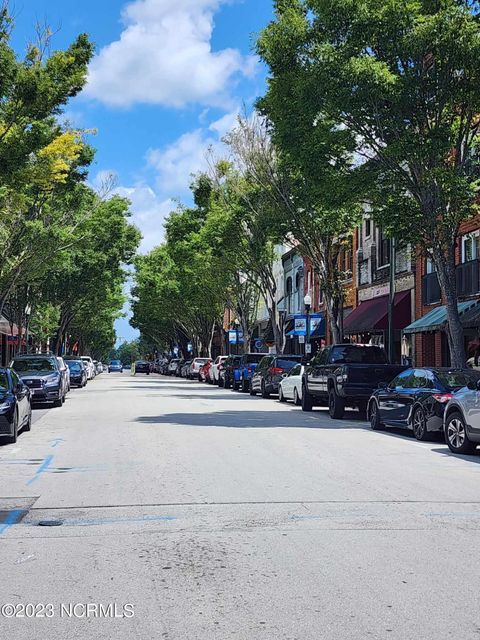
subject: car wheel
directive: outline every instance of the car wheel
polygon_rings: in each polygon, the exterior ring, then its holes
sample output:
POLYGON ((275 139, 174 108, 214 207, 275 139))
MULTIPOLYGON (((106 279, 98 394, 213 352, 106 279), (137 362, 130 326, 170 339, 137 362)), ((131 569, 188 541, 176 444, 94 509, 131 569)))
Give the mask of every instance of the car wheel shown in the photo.
POLYGON ((454 412, 448 416, 445 429, 445 435, 448 446, 453 453, 462 454, 470 454, 474 452, 476 448, 476 444, 470 441, 467 434, 465 422, 462 415, 458 412, 454 412))
POLYGON ((370 425, 372 430, 383 430, 383 425, 380 420, 380 416, 377 403, 374 400, 371 405, 370 412, 370 425))
POLYGON ((424 441, 428 439, 428 434, 425 415, 421 408, 417 408, 414 412, 412 419, 412 426, 414 435, 416 439, 420 441, 424 441))
POLYGON ((300 406, 301 404, 301 398, 300 400, 296 387, 294 390, 294 395, 293 400, 294 398, 294 403, 296 406, 300 406))
POLYGON ((337 395, 334 389, 331 389, 329 393, 329 414, 332 419, 339 419, 343 418, 345 411, 345 404, 344 400, 337 395))
POLYGON ((14 414, 13 423, 13 434, 5 439, 6 444, 14 444, 17 442, 18 430, 18 414, 16 410, 15 410, 14 414))
POLYGON ((305 385, 302 385, 302 397, 301 402, 302 410, 308 412, 312 411, 313 407, 313 399, 311 395, 307 390, 305 385))
POLYGON ((266 399, 270 398, 270 394, 267 392, 266 387, 264 382, 262 380, 261 393, 262 398, 266 399))
POLYGON ((57 398, 59 399, 54 400, 53 405, 54 408, 57 408, 62 406, 62 398, 57 398))
POLYGON ((244 379, 242 379, 242 384, 241 391, 244 393, 248 392, 249 388, 249 386, 248 382, 244 379))
POLYGON ((279 386, 279 402, 284 403, 288 402, 283 393, 282 388, 283 387, 279 386))

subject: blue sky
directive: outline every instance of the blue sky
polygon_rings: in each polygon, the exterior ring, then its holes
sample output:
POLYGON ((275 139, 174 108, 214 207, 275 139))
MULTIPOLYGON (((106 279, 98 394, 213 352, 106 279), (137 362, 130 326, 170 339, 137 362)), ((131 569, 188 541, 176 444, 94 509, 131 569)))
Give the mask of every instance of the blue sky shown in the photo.
MULTIPOLYGON (((133 217, 144 237, 140 251, 147 251, 163 240, 163 219, 174 206, 172 199, 187 200, 190 174, 204 167, 206 149, 211 145, 221 153, 220 138, 235 121, 235 114, 245 105, 249 106, 264 91, 265 71, 254 56, 252 44, 255 36, 272 17, 272 0, 82 0, 15 0, 16 27, 13 38, 17 51, 22 52, 33 36, 35 22, 46 23, 55 31, 52 49, 66 47, 80 32, 87 32, 96 46, 96 55, 90 67, 89 82, 84 93, 69 104, 66 117, 74 125, 98 130, 92 141, 98 152, 90 176, 92 183, 100 184, 106 175, 115 174, 118 192, 131 199, 133 217)), ((128 340, 136 335, 126 319, 120 319, 116 327, 118 336, 128 340)))

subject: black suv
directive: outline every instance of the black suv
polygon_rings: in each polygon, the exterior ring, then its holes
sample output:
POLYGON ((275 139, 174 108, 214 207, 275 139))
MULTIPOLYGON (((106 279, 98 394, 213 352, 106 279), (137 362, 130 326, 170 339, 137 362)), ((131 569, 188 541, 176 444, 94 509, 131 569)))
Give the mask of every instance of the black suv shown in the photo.
POLYGON ((254 396, 258 393, 261 393, 262 397, 267 398, 272 394, 278 394, 280 380, 297 364, 302 362, 302 355, 267 355, 259 363, 251 379, 250 388, 250 395, 254 396))
POLYGON ((241 357, 240 355, 231 355, 225 361, 219 376, 220 386, 225 388, 229 388, 237 384, 237 380, 239 369, 241 357))

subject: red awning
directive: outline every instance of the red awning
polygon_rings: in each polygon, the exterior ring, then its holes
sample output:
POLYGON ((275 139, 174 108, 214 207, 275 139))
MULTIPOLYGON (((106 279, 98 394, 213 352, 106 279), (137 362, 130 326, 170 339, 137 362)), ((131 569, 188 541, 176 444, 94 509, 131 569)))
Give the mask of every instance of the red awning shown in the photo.
MULTIPOLYGON (((385 295, 363 302, 349 314, 344 323, 344 334, 349 335, 382 331, 388 330, 388 306, 389 296, 385 295)), ((401 330, 411 323, 411 292, 409 290, 395 294, 393 322, 395 330, 401 330)))
POLYGON ((10 323, 5 317, 0 315, 0 334, 10 335, 14 335, 15 336, 19 334, 18 328, 16 324, 13 324, 13 334, 11 328, 10 323))

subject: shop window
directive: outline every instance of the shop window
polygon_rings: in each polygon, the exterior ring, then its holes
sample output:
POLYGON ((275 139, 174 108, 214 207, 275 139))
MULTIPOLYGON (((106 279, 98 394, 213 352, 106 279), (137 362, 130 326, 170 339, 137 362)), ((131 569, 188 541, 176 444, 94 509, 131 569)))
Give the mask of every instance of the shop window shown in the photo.
POLYGON ((288 315, 292 313, 292 278, 288 277, 286 281, 286 291, 287 303, 287 307, 288 315))
POLYGON ((370 218, 366 218, 365 221, 365 238, 369 238, 371 235, 371 220, 370 218))

